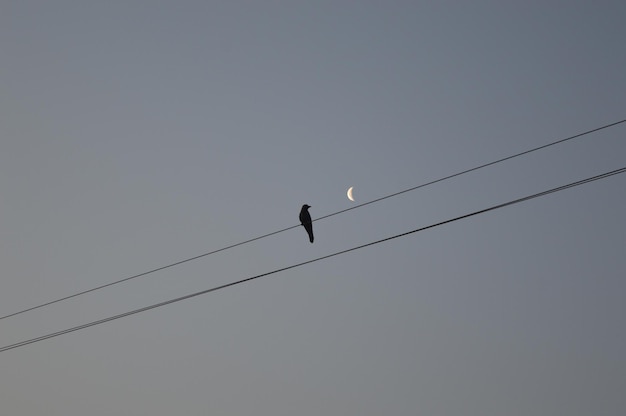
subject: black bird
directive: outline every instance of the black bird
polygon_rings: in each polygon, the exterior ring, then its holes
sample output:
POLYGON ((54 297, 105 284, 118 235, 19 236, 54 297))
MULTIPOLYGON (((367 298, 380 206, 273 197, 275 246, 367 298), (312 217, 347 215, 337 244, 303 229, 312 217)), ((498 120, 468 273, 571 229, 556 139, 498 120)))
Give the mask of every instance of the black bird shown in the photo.
POLYGON ((301 209, 299 216, 300 221, 302 225, 303 225, 309 236, 309 239, 312 244, 314 240, 312 225, 312 220, 308 210, 310 206, 306 204, 304 204, 301 209))

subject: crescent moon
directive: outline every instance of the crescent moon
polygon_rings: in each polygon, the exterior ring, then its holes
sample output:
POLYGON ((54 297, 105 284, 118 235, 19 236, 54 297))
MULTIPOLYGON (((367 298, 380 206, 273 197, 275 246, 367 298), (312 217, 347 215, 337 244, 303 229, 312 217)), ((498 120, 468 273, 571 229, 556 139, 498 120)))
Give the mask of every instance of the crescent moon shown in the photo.
POLYGON ((353 197, 353 187, 350 187, 347 192, 347 196, 349 200, 353 202, 355 201, 353 197))

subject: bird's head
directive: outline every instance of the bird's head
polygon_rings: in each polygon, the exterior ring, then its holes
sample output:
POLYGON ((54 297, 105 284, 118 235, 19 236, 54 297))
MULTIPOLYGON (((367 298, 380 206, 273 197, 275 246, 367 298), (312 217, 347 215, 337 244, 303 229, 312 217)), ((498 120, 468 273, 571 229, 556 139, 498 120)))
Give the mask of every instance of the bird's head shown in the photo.
POLYGON ((308 208, 312 207, 307 204, 304 204, 302 207, 302 209, 308 210, 308 208))

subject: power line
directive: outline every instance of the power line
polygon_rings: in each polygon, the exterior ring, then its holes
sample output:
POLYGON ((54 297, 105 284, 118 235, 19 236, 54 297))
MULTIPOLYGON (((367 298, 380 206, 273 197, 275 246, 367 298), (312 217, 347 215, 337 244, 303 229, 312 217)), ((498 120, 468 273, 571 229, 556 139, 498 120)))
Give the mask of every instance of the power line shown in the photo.
MULTIPOLYGON (((556 145, 605 129, 624 123, 626 119, 618 121, 562 139, 528 150, 468 169, 410 188, 376 199, 314 219, 313 221, 318 221, 375 203, 440 182, 487 167, 521 156, 556 145)), ((118 284, 176 266, 230 249, 246 244, 299 227, 299 224, 253 238, 215 250, 179 261, 141 273, 63 297, 15 312, 0 317, 1 320, 41 308, 118 284)))
POLYGON ((419 232, 488 212, 526 201, 577 186, 626 172, 626 167, 615 170, 565 185, 503 203, 440 222, 365 244, 306 261, 250 277, 237 281, 204 290, 144 307, 123 313, 38 337, 1 347, 0 352, 6 351, 87 328, 157 308, 240 284, 312 263, 337 256, 419 232))
POLYGON ((465 170, 410 188, 370 201, 321 217, 316 219, 319 220, 327 218, 336 215, 374 203, 393 197, 412 191, 434 184, 481 169, 490 166, 543 149, 581 137, 607 128, 613 127, 622 123, 626 122, 626 119, 616 122, 562 139, 525 151, 484 164, 465 170))

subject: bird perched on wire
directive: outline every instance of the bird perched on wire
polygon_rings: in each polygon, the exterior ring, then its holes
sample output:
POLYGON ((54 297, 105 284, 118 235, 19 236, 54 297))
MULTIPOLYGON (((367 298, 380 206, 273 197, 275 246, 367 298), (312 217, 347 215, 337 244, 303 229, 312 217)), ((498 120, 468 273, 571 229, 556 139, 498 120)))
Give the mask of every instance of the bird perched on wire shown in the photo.
POLYGON ((312 244, 314 240, 312 225, 312 220, 308 210, 310 206, 306 204, 304 204, 301 209, 299 216, 300 221, 302 225, 303 225, 309 236, 309 239, 312 244))

